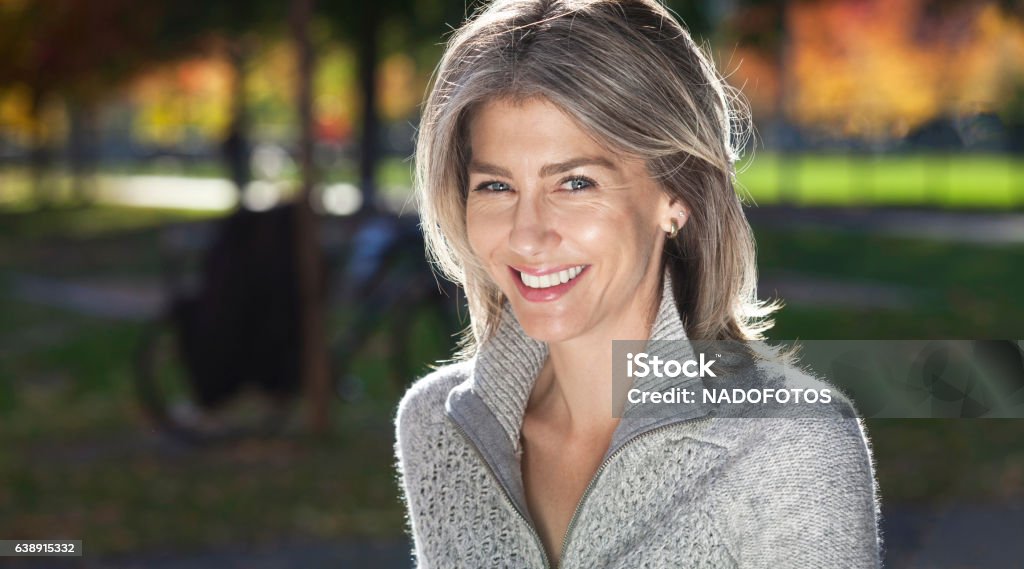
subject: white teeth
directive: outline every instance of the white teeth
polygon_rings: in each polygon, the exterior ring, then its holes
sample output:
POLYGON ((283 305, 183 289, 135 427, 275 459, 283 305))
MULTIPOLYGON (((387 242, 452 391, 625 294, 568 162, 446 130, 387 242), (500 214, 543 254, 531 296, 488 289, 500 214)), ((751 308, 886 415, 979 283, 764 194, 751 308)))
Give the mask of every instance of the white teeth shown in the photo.
POLYGON ((565 270, 541 276, 534 276, 520 271, 521 277, 524 283, 530 288, 541 289, 565 283, 579 275, 585 267, 585 264, 565 270))

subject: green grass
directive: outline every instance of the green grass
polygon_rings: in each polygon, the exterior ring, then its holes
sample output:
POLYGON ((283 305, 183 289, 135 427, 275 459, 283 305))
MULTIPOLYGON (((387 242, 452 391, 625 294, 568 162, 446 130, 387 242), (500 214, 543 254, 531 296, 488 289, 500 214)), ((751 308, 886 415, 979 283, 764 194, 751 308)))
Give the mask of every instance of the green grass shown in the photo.
POLYGON ((212 212, 181 211, 95 205, 40 208, 18 212, 0 209, 0 275, 7 270, 41 276, 82 278, 131 277, 156 278, 159 274, 159 226, 166 223, 203 220, 219 214, 212 212))
POLYGON ((826 155, 798 155, 784 159, 778 155, 762 153, 740 165, 739 185, 748 192, 759 205, 790 203, 799 205, 868 206, 895 205, 915 205, 941 207, 1008 208, 1024 206, 1024 160, 995 155, 888 155, 876 158, 860 156, 826 155))
MULTIPOLYGON (((402 525, 402 513, 389 470, 391 459, 391 430, 362 428, 357 435, 340 433, 325 439, 294 438, 251 442, 224 449, 168 451, 138 438, 122 435, 66 442, 42 439, 31 444, 4 442, 16 460, 0 461, 0 532, 12 539, 66 536, 85 540, 92 555, 153 549, 180 551, 226 544, 273 542, 291 538, 318 538, 325 539, 394 536, 402 525)), ((343 428, 358 429, 359 424, 340 416, 343 428)))
POLYGON ((60 206, 49 208, 36 208, 25 211, 0 210, 0 236, 10 245, 16 245, 35 240, 51 237, 63 239, 81 239, 99 237, 105 234, 116 234, 127 231, 151 229, 156 226, 171 222, 208 219, 218 215, 214 212, 141 208, 129 208, 102 204, 86 206, 60 206))
MULTIPOLYGON (((132 363, 141 333, 141 324, 113 322, 17 302, 0 292, 0 313, 11 318, 0 319, 0 449, 0 534, 15 539, 67 537, 85 540, 94 555, 157 549, 179 551, 230 544, 261 543, 293 538, 334 540, 367 537, 394 537, 401 531, 403 520, 391 466, 394 399, 375 398, 358 407, 337 402, 332 405, 333 427, 327 436, 315 439, 301 435, 303 403, 296 408, 295 423, 285 438, 206 450, 174 447, 153 434, 136 401, 132 363)), ((396 398, 393 387, 384 392, 396 398)))
MULTIPOLYGON (((394 477, 391 420, 399 392, 382 364, 387 337, 376 337, 360 357, 357 371, 367 388, 361 404, 332 403, 332 428, 326 436, 314 439, 302 434, 304 401, 297 405, 295 420, 286 438, 207 450, 173 447, 154 434, 135 397, 133 364, 144 324, 104 320, 13 299, 7 270, 56 278, 142 278, 156 276, 157 224, 195 218, 189 213, 94 206, 5 213, 0 238, 0 449, 0 534, 12 538, 83 538, 94 555, 155 550, 183 551, 226 544, 270 543, 286 539, 352 539, 362 537, 398 537, 405 523, 394 477)), ((418 358, 436 357, 436 342, 412 346, 418 358)), ((335 311, 330 315, 336 324, 347 318, 335 311)), ((422 332, 424 321, 416 318, 414 326, 422 332)))
POLYGON ((1019 503, 1024 497, 1024 419, 957 420, 947 419, 867 419, 866 426, 873 447, 883 504, 914 503, 939 505, 956 501, 1000 506, 1010 502, 1019 503))
POLYGON ((870 310, 791 306, 781 312, 771 336, 777 339, 890 339, 1024 338, 1024 304, 1020 297, 1020 283, 1024 283, 1024 245, 992 247, 955 243, 902 239, 864 234, 761 230, 757 234, 760 272, 764 275, 776 271, 794 272, 839 280, 878 282, 900 286, 913 292, 916 303, 908 310, 870 310))

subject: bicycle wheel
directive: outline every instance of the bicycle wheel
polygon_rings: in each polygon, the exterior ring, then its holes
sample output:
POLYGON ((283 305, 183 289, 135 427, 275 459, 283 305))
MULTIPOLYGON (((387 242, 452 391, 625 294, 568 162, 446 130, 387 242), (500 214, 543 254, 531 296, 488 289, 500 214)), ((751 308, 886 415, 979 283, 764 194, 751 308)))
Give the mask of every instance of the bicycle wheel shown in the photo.
POLYGON ((454 299, 442 297, 436 293, 424 294, 411 285, 401 289, 380 289, 354 307, 348 317, 338 321, 337 329, 343 329, 342 333, 332 344, 332 364, 338 395, 348 403, 373 401, 388 404, 397 400, 413 380, 429 372, 431 364, 451 358, 455 345, 455 334, 459 331, 454 299))
POLYGON ((254 388, 241 389, 225 402, 213 408, 199 404, 189 370, 182 355, 176 331, 170 318, 166 317, 151 324, 143 334, 136 357, 135 381, 137 394, 144 414, 158 430, 178 440, 193 444, 210 444, 257 437, 268 437, 280 433, 290 419, 292 403, 291 399, 270 396, 254 388))

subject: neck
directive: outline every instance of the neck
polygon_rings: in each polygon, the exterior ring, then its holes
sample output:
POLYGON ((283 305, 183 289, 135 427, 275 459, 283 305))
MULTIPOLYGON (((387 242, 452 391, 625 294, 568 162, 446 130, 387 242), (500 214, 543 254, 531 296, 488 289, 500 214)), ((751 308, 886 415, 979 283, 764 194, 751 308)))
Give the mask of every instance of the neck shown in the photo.
POLYGON ((548 343, 549 354, 530 394, 526 411, 533 416, 556 424, 562 432, 585 437, 604 434, 610 437, 620 419, 613 417, 612 358, 611 346, 614 340, 640 340, 649 339, 660 299, 661 287, 652 287, 655 293, 637 297, 635 301, 623 311, 623 316, 612 324, 597 328, 586 335, 562 342, 548 343))

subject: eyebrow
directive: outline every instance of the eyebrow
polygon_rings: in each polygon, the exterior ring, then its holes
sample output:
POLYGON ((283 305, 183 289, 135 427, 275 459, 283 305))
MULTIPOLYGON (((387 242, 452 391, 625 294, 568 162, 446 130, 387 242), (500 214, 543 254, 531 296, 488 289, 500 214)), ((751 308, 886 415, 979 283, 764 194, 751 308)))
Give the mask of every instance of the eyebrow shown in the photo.
MULTIPOLYGON (((605 168, 616 172, 618 169, 609 159, 598 156, 591 156, 589 157, 579 157, 556 163, 548 164, 542 167, 539 171, 540 177, 545 177, 574 169, 583 166, 593 165, 605 168)), ((501 176, 509 178, 513 177, 509 170, 493 164, 473 160, 469 165, 469 171, 471 172, 501 176)))

